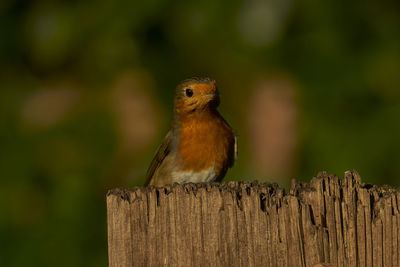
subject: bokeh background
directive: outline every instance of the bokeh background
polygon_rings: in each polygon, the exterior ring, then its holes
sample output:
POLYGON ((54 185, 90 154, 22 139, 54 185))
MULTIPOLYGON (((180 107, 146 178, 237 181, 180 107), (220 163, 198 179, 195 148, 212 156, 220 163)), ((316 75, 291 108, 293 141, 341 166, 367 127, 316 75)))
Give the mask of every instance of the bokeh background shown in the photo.
POLYGON ((173 90, 179 81, 195 75, 207 75, 217 80, 222 97, 220 111, 239 136, 239 158, 234 168, 229 171, 225 180, 254 180, 276 182, 287 187, 291 178, 309 180, 321 169, 341 176, 345 170, 356 168, 365 182, 400 186, 400 2, 395 0, 369 1, 316 0, 178 1, 153 0, 141 1, 110 0, 88 1, 23 1, 1 0, 0 8, 0 266, 107 266, 106 221, 105 194, 109 188, 142 185, 147 167, 167 130, 172 113, 173 90))

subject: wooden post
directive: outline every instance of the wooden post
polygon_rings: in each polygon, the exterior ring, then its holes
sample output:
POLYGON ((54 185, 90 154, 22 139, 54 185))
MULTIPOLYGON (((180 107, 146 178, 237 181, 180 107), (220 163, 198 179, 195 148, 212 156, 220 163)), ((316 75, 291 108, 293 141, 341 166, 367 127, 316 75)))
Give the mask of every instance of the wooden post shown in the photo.
POLYGON ((173 185, 162 188, 138 187, 131 189, 113 189, 107 193, 109 266, 266 266, 312 266, 318 263, 330 263, 334 266, 400 266, 400 191, 387 186, 381 187, 363 184, 357 172, 347 171, 343 179, 322 172, 309 183, 293 182, 290 190, 287 194, 275 184, 260 184, 256 182, 232 182, 217 184, 197 184, 173 185))

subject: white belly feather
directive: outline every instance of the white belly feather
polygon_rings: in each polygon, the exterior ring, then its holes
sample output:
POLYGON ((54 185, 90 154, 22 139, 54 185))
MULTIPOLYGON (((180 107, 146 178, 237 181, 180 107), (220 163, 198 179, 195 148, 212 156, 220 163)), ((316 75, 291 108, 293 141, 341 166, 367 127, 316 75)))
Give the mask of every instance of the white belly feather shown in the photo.
POLYGON ((216 174, 214 168, 215 167, 211 167, 211 168, 203 170, 199 172, 191 171, 176 171, 172 172, 172 177, 173 175, 174 182, 183 183, 190 183, 190 182, 194 183, 205 182, 209 182, 215 180, 216 176, 216 174))

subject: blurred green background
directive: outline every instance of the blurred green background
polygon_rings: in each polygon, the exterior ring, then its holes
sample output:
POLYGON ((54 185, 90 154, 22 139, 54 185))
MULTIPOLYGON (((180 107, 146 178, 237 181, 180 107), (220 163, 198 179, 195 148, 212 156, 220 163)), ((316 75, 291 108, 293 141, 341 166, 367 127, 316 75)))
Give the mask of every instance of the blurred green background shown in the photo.
POLYGON ((356 168, 366 183, 400 185, 400 2, 395 0, 371 1, 312 0, 296 1, 292 0, 204 1, 200 2, 155 0, 141 1, 108 0, 92 1, 22 1, 2 0, 0 4, 0 211, 0 266, 107 266, 106 221, 105 194, 109 188, 142 185, 148 165, 168 128, 172 113, 173 90, 179 81, 195 75, 207 75, 217 80, 221 95, 220 111, 239 136, 239 156, 236 166, 229 171, 225 180, 248 180, 273 181, 287 187, 291 178, 309 180, 321 169, 341 176, 345 170, 356 168))

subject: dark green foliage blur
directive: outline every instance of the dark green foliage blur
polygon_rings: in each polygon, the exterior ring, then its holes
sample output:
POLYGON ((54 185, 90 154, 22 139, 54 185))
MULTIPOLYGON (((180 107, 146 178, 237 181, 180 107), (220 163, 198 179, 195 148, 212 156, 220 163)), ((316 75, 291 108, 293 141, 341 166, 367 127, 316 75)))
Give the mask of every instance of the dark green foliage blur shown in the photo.
POLYGON ((247 180, 276 181, 286 187, 292 178, 308 180, 322 170, 341 175, 348 169, 357 169, 365 182, 400 186, 400 2, 395 0, 371 1, 254 0, 244 1, 171 1, 159 0, 137 1, 110 0, 90 1, 23 1, 1 0, 0 8, 0 266, 107 266, 107 244, 105 195, 109 188, 142 185, 148 164, 168 127, 172 112, 173 90, 179 81, 194 75, 208 75, 217 80, 221 94, 221 112, 239 135, 239 158, 236 165, 227 175, 226 180, 247 180), (262 161, 269 156, 273 165, 266 167, 262 161), (288 89, 283 97, 274 85, 288 89), (285 106, 278 104, 282 96, 285 106))

